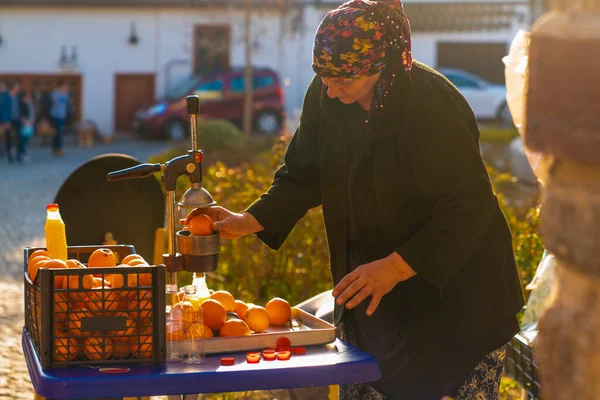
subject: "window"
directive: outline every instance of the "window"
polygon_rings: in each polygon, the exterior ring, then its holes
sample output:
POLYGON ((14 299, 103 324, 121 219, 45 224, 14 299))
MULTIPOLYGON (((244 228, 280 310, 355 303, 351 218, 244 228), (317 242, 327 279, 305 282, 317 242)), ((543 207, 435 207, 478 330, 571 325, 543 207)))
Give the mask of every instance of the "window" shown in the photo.
POLYGON ((194 30, 193 45, 193 53, 194 73, 202 75, 221 71, 229 67, 231 32, 229 25, 197 25, 194 30))
POLYGON ((170 88, 166 94, 166 98, 171 100, 178 99, 182 97, 187 95, 195 87, 199 84, 200 78, 196 76, 191 76, 176 84, 174 87, 170 88))
POLYGON ((450 75, 446 75, 446 76, 453 84, 459 88, 478 88, 479 86, 477 82, 473 80, 466 77, 456 75, 448 74, 450 75))
POLYGON ((221 79, 206 82, 197 87, 194 93, 199 96, 200 101, 205 101, 218 100, 223 97, 223 83, 221 79))
MULTIPOLYGON (((257 90, 263 88, 268 87, 274 84, 274 78, 271 76, 255 76, 253 79, 253 90, 257 90)), ((232 92, 243 92, 245 89, 245 77, 236 77, 231 79, 231 88, 232 92)))

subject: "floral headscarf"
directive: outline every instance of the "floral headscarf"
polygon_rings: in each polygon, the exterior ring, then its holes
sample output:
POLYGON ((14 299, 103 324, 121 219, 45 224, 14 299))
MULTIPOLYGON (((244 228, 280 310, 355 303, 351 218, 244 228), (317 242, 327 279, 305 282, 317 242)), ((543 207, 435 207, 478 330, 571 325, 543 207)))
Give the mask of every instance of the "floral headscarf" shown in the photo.
POLYGON ((319 76, 346 81, 366 77, 383 71, 373 101, 372 109, 383 108, 383 98, 395 79, 397 73, 406 72, 409 77, 412 64, 410 24, 404 10, 401 0, 350 0, 338 8, 327 13, 316 32, 313 53, 313 69, 319 76))

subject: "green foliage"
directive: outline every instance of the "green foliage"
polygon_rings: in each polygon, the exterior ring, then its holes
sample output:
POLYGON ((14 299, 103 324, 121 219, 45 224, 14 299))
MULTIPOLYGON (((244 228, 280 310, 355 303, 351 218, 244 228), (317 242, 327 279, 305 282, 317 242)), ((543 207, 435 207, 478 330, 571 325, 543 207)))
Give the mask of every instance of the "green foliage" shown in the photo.
MULTIPOLYGON (((242 299, 252 302, 263 303, 275 296, 284 297, 294 304, 331 288, 328 264, 329 260, 321 208, 309 211, 297 224, 280 250, 272 251, 253 235, 233 241, 222 240, 219 268, 209 275, 209 286, 214 289, 225 289, 242 299)), ((279 138, 271 149, 254 155, 246 154, 250 162, 231 167, 221 160, 205 166, 203 186, 212 194, 218 204, 233 211, 241 212, 269 188, 274 170, 283 162, 283 156, 288 143, 287 139, 279 138)), ((523 210, 513 205, 513 198, 521 193, 518 181, 510 175, 501 173, 488 166, 488 171, 501 206, 506 216, 513 235, 513 245, 523 287, 531 281, 543 252, 542 240, 537 232, 539 222, 539 209, 534 207, 523 210)), ((179 154, 169 151, 164 154, 153 158, 152 162, 163 162, 179 154)), ((178 197, 190 186, 186 178, 182 177, 178 182, 178 197)), ((188 273, 180 276, 182 283, 192 280, 188 273)), ((229 152, 235 158, 236 149, 229 152)))
POLYGON ((488 172, 501 207, 505 215, 512 233, 513 247, 523 289, 532 279, 544 253, 543 241, 538 231, 540 222, 540 207, 536 206, 536 199, 529 199, 526 203, 534 205, 531 207, 520 208, 513 205, 514 201, 512 199, 516 196, 522 196, 521 183, 509 174, 499 172, 488 166, 488 172))
POLYGON ((210 151, 226 149, 238 149, 243 137, 239 129, 232 123, 226 120, 207 120, 205 121, 199 121, 197 126, 199 135, 199 141, 206 152, 210 151))
POLYGON ((521 399, 521 386, 517 382, 510 378, 502 376, 501 380, 498 399, 501 400, 510 400, 515 399, 513 400, 521 399))
POLYGON ((513 139, 519 136, 519 134, 516 128, 504 128, 493 126, 480 127, 480 143, 497 143, 508 144, 513 139))

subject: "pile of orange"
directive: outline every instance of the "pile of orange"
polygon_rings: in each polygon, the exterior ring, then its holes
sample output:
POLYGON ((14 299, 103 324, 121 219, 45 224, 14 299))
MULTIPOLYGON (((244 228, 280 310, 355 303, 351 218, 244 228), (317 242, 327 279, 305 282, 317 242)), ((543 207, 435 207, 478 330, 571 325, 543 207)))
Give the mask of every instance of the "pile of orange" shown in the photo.
POLYGON ((186 316, 194 314, 194 306, 189 302, 184 300, 183 296, 179 297, 180 302, 172 307, 173 310, 181 310, 182 320, 181 329, 174 323, 167 327, 167 340, 182 340, 191 335, 202 336, 206 338, 221 337, 244 336, 264 332, 272 325, 285 325, 291 320, 291 306, 287 301, 281 298, 273 298, 263 307, 259 305, 251 304, 235 298, 231 293, 221 290, 212 293, 209 299, 204 300, 200 305, 202 312, 202 323, 186 316))
POLYGON ((152 287, 152 274, 133 272, 133 267, 150 265, 139 255, 131 254, 119 261, 117 255, 109 249, 102 248, 94 251, 90 256, 86 265, 75 259, 65 261, 54 259, 46 250, 37 250, 29 256, 27 272, 32 283, 39 285, 36 277, 40 268, 107 268, 120 267, 132 267, 132 273, 125 274, 104 272, 79 275, 65 275, 55 276, 53 284, 55 290, 53 307, 55 327, 54 335, 55 359, 61 362, 84 358, 91 361, 99 361, 109 359, 122 359, 132 356, 137 359, 151 359, 153 355, 152 287), (82 319, 96 316, 116 316, 125 318, 125 329, 106 333, 82 331, 82 319))

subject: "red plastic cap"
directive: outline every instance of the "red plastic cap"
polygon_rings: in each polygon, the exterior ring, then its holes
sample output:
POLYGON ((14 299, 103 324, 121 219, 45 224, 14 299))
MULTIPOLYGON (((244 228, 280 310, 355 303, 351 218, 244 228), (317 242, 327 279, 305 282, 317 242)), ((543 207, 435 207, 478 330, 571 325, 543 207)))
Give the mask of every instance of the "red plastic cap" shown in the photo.
POLYGON ((277 355, 276 351, 272 350, 263 350, 262 355, 264 360, 267 361, 272 361, 276 359, 277 355))
POLYGON ((291 350, 292 354, 297 355, 302 355, 306 354, 306 348, 304 347, 293 347, 289 350, 291 350))
POLYGON ((278 339, 276 343, 278 351, 279 350, 288 350, 291 346, 291 342, 287 337, 283 336, 279 338, 278 339))
POLYGON ((231 366, 235 364, 235 359, 232 357, 221 357, 220 362, 221 360, 221 365, 226 366, 231 366))
POLYGON ((246 355, 246 359, 248 363, 259 363, 261 359, 261 353, 259 352, 248 352, 246 355))
POLYGON ((58 204, 54 203, 52 204, 48 204, 47 207, 47 211, 57 211, 59 208, 58 204))

